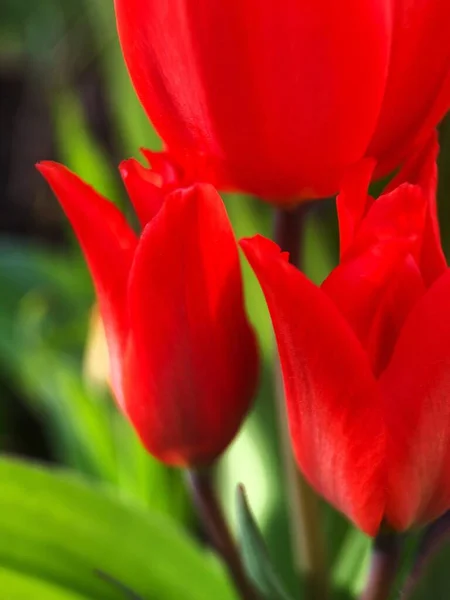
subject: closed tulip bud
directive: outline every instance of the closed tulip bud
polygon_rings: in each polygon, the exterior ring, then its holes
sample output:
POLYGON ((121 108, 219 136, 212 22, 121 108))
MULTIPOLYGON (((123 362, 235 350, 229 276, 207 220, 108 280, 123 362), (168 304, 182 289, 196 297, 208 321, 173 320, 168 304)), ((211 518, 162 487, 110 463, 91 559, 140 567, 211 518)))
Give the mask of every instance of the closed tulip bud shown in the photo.
POLYGON ((95 285, 109 349, 112 389, 119 406, 131 422, 149 452, 167 464, 188 467, 202 466, 211 462, 226 448, 238 430, 249 408, 256 386, 258 367, 257 347, 254 334, 245 314, 238 248, 223 204, 217 192, 207 183, 182 188, 176 168, 164 155, 149 155, 159 168, 153 172, 133 160, 122 163, 121 172, 143 228, 141 235, 137 236, 117 208, 63 166, 46 161, 37 166, 56 194, 77 236, 86 258, 95 285))
POLYGON ((383 523, 399 531, 433 520, 450 508, 450 276, 440 244, 435 200, 437 143, 434 137, 424 149, 411 159, 391 186, 375 201, 366 194, 374 162, 364 161, 349 172, 337 201, 341 242, 341 262, 320 287, 315 286, 280 253, 276 245, 261 237, 242 241, 242 246, 262 286, 270 311, 279 349, 293 446, 298 464, 312 486, 367 533, 374 535, 383 523))
POLYGON ((448 42, 449 0, 164 0, 114 0, 121 46, 133 83, 146 112, 167 146, 191 172, 223 189, 239 189, 284 205, 337 192, 346 169, 365 156, 377 160, 377 177, 394 169, 417 147, 422 144, 450 106, 450 46, 448 42))

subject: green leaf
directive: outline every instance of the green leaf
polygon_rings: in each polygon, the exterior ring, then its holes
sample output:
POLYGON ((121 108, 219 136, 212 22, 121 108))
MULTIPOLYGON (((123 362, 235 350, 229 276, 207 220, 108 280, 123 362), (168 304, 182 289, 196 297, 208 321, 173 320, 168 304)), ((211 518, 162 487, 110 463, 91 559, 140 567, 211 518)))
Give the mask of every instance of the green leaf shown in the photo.
POLYGON ((367 568, 370 557, 371 542, 370 539, 357 529, 351 528, 348 532, 342 545, 332 570, 331 577, 333 585, 336 589, 345 590, 356 596, 362 590, 367 572, 367 568))
POLYGON ((134 155, 142 146, 156 150, 161 148, 161 142, 144 111, 132 86, 125 64, 117 35, 113 3, 102 0, 85 0, 83 4, 92 29, 99 54, 99 65, 103 72, 109 107, 111 111, 116 131, 123 147, 122 150, 125 155, 129 154, 134 155))
MULTIPOLYGON (((0 310, 0 369, 11 381, 17 393, 44 422, 53 453, 61 462, 84 473, 117 485, 128 496, 138 503, 168 514, 173 519, 185 521, 188 515, 186 492, 180 472, 166 467, 151 457, 144 449, 126 419, 116 410, 114 400, 106 395, 106 390, 92 385, 84 378, 80 356, 92 300, 92 287, 84 263, 70 255, 53 255, 38 246, 0 237, 0 281, 9 281, 2 294, 0 310)), ((7 416, 1 414, 0 428, 5 429, 7 416)))
POLYGON ((222 567, 212 556, 202 551, 181 531, 159 514, 148 513, 129 505, 110 494, 106 488, 91 485, 70 474, 3 458, 0 462, 0 565, 5 571, 0 573, 0 587, 4 598, 2 577, 18 590, 15 597, 22 598, 31 597, 80 600, 84 597, 94 600, 122 600, 126 598, 122 586, 131 590, 139 597, 146 600, 231 600, 235 597, 222 567), (26 590, 30 578, 38 579, 43 590, 47 586, 53 592, 27 595, 19 589, 26 590), (64 593, 56 595, 59 586, 64 593))
POLYGON ((89 600, 88 596, 79 594, 47 582, 35 577, 4 568, 0 566, 0 588, 2 592, 2 597, 6 600, 29 600, 32 598, 41 598, 47 600, 89 600))
MULTIPOLYGON (((407 595, 408 600, 448 600, 450 597, 450 580, 449 576, 450 554, 450 540, 447 540, 427 561, 412 592, 407 595)), ((401 597, 400 593, 397 597, 401 597)))
POLYGON ((118 172, 115 165, 111 164, 107 155, 92 133, 86 120, 81 102, 77 96, 69 87, 53 96, 53 113, 55 124, 55 129, 58 152, 65 164, 90 184, 99 192, 112 201, 116 198, 120 189, 118 172))
POLYGON ((245 567, 249 575, 263 596, 268 600, 289 600, 289 596, 284 590, 282 585, 275 571, 263 540, 249 508, 243 486, 238 486, 237 503, 238 524, 240 536, 241 552, 245 567))

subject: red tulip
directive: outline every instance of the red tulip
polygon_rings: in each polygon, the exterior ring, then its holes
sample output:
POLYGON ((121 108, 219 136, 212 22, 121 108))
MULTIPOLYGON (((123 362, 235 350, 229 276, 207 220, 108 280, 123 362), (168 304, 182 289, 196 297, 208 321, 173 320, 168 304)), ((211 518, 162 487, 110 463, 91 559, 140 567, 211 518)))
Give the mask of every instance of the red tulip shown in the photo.
POLYGON ((422 144, 450 106, 450 46, 448 42, 449 0, 223 0, 173 0, 169 3, 161 0, 115 0, 117 23, 124 56, 135 87, 146 112, 169 149, 199 178, 222 188, 242 190, 284 204, 307 198, 320 197, 337 192, 344 170, 367 155, 379 161, 378 175, 394 170, 416 145, 422 144))
POLYGON ((393 186, 375 201, 366 194, 374 161, 364 161, 349 174, 337 202, 341 240, 341 262, 320 287, 315 286, 291 264, 275 244, 261 237, 242 241, 242 247, 260 282, 268 304, 277 340, 283 375, 293 447, 299 466, 312 486, 367 533, 375 534, 383 521, 398 531, 434 519, 450 507, 450 275, 440 245, 435 203, 437 142, 433 139, 423 152, 413 158, 393 186), (401 183, 407 174, 410 181, 401 183))
POLYGON ((256 386, 258 359, 254 334, 245 315, 238 249, 224 206, 217 192, 208 183, 178 189, 176 169, 161 156, 153 156, 153 161, 159 161, 159 173, 144 168, 133 160, 122 162, 121 173, 144 229, 140 237, 136 236, 118 209, 63 166, 48 161, 37 166, 54 191, 73 227, 87 260, 95 285, 106 333, 110 358, 112 387, 118 403, 133 425, 147 450, 165 463, 182 466, 196 466, 209 463, 223 451, 233 438, 247 412, 256 386))

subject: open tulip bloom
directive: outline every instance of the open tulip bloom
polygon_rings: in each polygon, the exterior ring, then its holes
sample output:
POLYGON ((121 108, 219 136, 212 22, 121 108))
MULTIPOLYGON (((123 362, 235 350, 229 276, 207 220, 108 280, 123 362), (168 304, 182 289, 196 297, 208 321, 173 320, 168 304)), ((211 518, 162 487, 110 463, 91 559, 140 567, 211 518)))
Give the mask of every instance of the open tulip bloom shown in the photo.
POLYGON ((242 190, 283 205, 336 193, 346 169, 364 156, 377 158, 377 175, 390 173, 416 146, 421 145, 447 111, 450 101, 450 45, 448 41, 449 0, 176 0, 166 0, 115 0, 118 30, 126 63, 139 98, 160 136, 185 167, 220 188, 242 190))
POLYGON ((349 172, 337 202, 340 232, 341 261, 319 288, 288 262, 288 257, 272 242, 260 236, 242 241, 241 245, 260 282, 268 304, 277 340, 283 375, 292 442, 298 464, 309 481, 320 493, 370 535, 375 535, 383 524, 400 531, 435 519, 450 507, 450 384, 449 319, 450 277, 439 241, 435 196, 437 144, 434 137, 422 153, 415 156, 386 191, 375 201, 366 193, 375 162, 363 161, 349 172))
MULTIPOLYGON (((273 322, 282 369, 292 445, 299 468, 313 487, 366 533, 373 536, 385 529, 402 531, 434 520, 450 508, 450 370, 448 301, 450 297, 450 274, 441 248, 436 208, 437 142, 435 135, 413 156, 376 201, 367 192, 377 162, 365 158, 347 171, 337 202, 340 234, 340 263, 319 287, 313 284, 288 259, 288 254, 263 236, 241 240, 241 246, 262 287, 273 322)), ((221 199, 209 184, 188 185, 182 170, 166 154, 144 153, 155 169, 145 168, 134 159, 123 162, 119 170, 144 231, 137 237, 119 210, 66 168, 46 161, 38 166, 56 194, 77 235, 92 274, 105 327, 111 366, 111 383, 116 400, 151 454, 170 465, 197 469, 212 464, 232 440, 248 410, 256 387, 258 360, 255 338, 244 311, 242 284, 237 245, 221 199)))

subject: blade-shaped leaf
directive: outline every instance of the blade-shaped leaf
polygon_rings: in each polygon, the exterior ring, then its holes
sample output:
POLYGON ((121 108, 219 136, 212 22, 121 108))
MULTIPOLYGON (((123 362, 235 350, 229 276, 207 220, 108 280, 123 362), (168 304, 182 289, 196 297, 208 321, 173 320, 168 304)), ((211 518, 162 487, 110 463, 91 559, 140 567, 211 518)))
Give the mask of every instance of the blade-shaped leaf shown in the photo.
POLYGON ((2 596, 5 600, 29 600, 33 598, 41 598, 47 600, 89 600, 88 596, 76 593, 38 578, 1 567, 0 568, 0 588, 2 596))
MULTIPOLYGON (((2 458, 0 464, 0 568, 40 580, 42 586, 59 587, 68 592, 61 599, 80 600, 86 597, 92 600, 124 600, 124 589, 132 590, 135 595, 146 600, 211 600, 231 600, 235 598, 224 572, 214 558, 202 551, 181 531, 161 515, 148 513, 121 501, 99 486, 89 485, 73 475, 39 466, 31 466, 21 461, 2 458)), ((38 597, 57 598, 56 591, 53 596, 45 594, 38 597)), ((17 595, 11 598, 27 597, 17 595)))
POLYGON ((263 596, 268 600, 290 600, 289 596, 284 590, 282 585, 275 571, 268 553, 263 539, 254 520, 247 502, 245 491, 243 486, 238 486, 237 495, 237 506, 238 522, 241 552, 245 567, 249 575, 263 596))
POLYGON ((370 539, 357 529, 350 529, 342 545, 331 574, 333 584, 337 589, 344 590, 348 590, 352 595, 356 595, 360 592, 365 580, 370 553, 371 544, 370 539))

